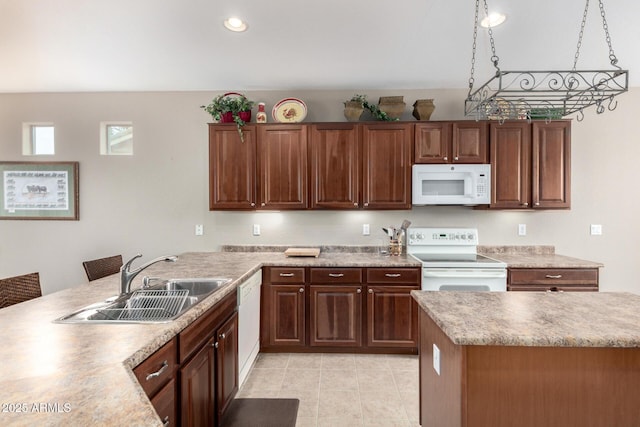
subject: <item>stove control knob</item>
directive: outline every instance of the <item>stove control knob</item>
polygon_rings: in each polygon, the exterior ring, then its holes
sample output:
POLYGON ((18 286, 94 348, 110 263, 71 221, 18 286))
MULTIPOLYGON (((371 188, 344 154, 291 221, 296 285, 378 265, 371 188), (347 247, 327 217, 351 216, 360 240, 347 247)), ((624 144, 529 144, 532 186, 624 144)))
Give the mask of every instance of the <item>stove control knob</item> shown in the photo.
POLYGON ((470 234, 467 235, 468 240, 474 240, 474 235, 470 233, 470 234))
POLYGON ((468 237, 464 234, 462 234, 461 237, 462 240, 466 240, 467 238, 468 237))
POLYGON ((420 233, 417 233, 416 238, 420 240, 424 239, 425 235, 424 237, 424 234, 420 233))

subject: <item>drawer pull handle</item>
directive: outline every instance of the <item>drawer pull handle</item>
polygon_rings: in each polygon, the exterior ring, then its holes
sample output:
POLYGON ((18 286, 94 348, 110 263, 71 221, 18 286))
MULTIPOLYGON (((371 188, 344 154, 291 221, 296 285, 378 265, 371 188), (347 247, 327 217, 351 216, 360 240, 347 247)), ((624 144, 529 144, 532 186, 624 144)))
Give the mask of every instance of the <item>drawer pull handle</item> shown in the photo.
POLYGON ((549 279, 558 279, 562 278, 562 275, 560 274, 556 275, 546 275, 545 277, 549 279))
POLYGON ((169 366, 167 360, 163 361, 161 368, 157 371, 147 375, 146 378, 147 381, 160 376, 169 366))
POLYGON ((282 277, 293 277, 294 275, 294 273, 280 273, 279 276, 282 277))
POLYGON ((342 273, 329 273, 329 276, 335 278, 344 277, 344 274, 342 273))
POLYGON ((397 273, 396 274, 386 273, 385 276, 391 278, 397 278, 401 277, 401 274, 397 273))
POLYGON ((165 416, 163 420, 163 425, 164 427, 169 426, 170 423, 169 416, 165 416))

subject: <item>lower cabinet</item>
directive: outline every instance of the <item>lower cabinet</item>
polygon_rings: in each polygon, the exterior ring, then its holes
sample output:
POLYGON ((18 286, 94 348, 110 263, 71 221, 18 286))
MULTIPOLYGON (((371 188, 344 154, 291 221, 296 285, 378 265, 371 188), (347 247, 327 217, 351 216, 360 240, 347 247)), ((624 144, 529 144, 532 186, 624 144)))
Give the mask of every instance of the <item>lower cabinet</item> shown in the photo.
POLYGON ((510 291, 598 291, 599 287, 599 272, 598 268, 556 268, 552 269, 540 268, 509 268, 507 290, 510 291))
POLYGON ((219 427, 222 416, 237 392, 238 388, 238 331, 237 298, 236 293, 232 292, 196 320, 160 349, 135 368, 134 373, 153 404, 164 425, 198 426, 219 427))
POLYGON ((410 294, 411 290, 420 290, 420 268, 302 268, 288 269, 280 267, 265 267, 263 271, 263 295, 261 315, 261 350, 268 351, 400 352, 404 353, 417 351, 417 331, 418 313, 417 306, 410 294), (292 280, 295 276, 296 284, 283 284, 282 280, 292 280))

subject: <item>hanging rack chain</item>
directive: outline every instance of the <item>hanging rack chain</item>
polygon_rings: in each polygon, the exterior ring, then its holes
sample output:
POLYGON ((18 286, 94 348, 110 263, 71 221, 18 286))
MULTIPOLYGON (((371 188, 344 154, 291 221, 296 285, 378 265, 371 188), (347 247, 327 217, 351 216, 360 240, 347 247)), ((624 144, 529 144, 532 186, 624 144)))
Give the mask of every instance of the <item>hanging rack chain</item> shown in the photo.
POLYGON ((589 5, 589 0, 586 0, 585 8, 583 14, 579 35, 576 52, 574 58, 573 69, 571 70, 575 71, 576 69, 577 63, 579 58, 580 50, 582 43, 583 35, 587 17, 589 5))
POLYGON ((477 34, 478 20, 479 4, 479 0, 476 0, 475 11, 474 29, 473 36, 472 53, 471 66, 470 77, 468 82, 469 84, 469 95, 473 87, 474 82, 475 64, 477 34))
POLYGON ((614 66, 618 68, 617 65, 618 60, 613 50, 607 22, 606 20, 604 8, 602 0, 599 0, 599 4, 600 12, 602 18, 603 24, 603 28, 605 32, 606 40, 609 50, 609 55, 610 63, 614 66))
MULTIPOLYGON (((491 48, 492 54, 491 60, 493 64, 496 69, 496 76, 499 75, 500 71, 499 66, 498 64, 499 60, 498 56, 496 55, 495 44, 493 36, 491 24, 488 27, 488 33, 490 41, 491 48)), ((483 0, 485 15, 485 16, 489 17, 487 2, 486 0, 483 0)))

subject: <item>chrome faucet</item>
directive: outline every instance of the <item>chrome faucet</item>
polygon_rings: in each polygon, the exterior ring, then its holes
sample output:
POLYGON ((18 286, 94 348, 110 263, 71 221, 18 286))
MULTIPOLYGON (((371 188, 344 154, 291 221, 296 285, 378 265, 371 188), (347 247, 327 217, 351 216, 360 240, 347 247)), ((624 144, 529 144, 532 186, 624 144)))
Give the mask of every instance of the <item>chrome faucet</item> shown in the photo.
POLYGON ((121 294, 125 294, 130 292, 131 283, 136 276, 142 271, 153 264, 163 261, 172 262, 176 262, 178 258, 177 256, 165 256, 157 258, 152 260, 132 271, 130 268, 133 261, 138 258, 143 256, 141 254, 137 254, 132 258, 125 263, 123 265, 120 269, 121 278, 121 282, 120 286, 121 294))

